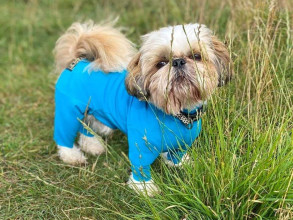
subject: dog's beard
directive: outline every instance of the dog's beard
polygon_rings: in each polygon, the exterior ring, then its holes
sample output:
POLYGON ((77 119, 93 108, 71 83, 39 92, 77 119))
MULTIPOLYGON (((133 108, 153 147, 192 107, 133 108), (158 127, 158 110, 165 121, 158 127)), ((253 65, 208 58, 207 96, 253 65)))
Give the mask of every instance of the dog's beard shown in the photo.
POLYGON ((177 69, 173 67, 170 69, 168 64, 154 73, 152 75, 149 79, 149 84, 148 88, 149 94, 149 101, 169 114, 175 114, 179 113, 182 109, 191 109, 203 100, 205 100, 213 91, 216 87, 217 76, 214 70, 208 74, 207 68, 200 66, 195 66, 195 63, 188 63, 185 68, 177 69))

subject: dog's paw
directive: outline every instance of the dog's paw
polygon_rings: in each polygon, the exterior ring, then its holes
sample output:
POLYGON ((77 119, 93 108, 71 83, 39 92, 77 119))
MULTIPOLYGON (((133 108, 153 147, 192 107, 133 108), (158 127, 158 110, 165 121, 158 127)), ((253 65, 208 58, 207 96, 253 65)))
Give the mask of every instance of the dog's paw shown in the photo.
POLYGON ((102 143, 95 137, 89 137, 85 135, 81 134, 80 135, 78 142, 79 145, 84 152, 89 153, 93 155, 99 155, 105 152, 105 147, 104 149, 103 143, 102 143))
POLYGON ((58 154, 61 160, 66 163, 69 164, 74 165, 81 164, 85 164, 87 163, 87 159, 84 155, 80 150, 80 149, 75 146, 73 148, 69 148, 60 146, 58 146, 58 154))
POLYGON ((165 164, 170 167, 180 167, 184 164, 189 163, 191 159, 187 153, 183 155, 183 156, 180 161, 180 162, 175 164, 172 160, 169 160, 167 154, 168 156, 168 152, 165 152, 161 153, 161 156, 165 164))
POLYGON ((133 178, 132 173, 127 183, 128 186, 136 192, 136 193, 145 195, 151 197, 153 197, 161 192, 157 185, 154 183, 152 179, 148 181, 138 181, 133 178))

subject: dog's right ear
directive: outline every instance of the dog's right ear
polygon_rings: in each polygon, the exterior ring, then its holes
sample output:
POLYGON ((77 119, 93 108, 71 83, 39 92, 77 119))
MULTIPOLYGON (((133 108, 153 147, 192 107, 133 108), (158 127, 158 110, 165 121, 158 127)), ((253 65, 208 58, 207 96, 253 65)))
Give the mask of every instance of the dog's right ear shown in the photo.
POLYGON ((125 80, 125 82, 126 88, 129 94, 134 96, 141 100, 146 100, 148 97, 148 93, 147 93, 145 88, 144 87, 144 77, 142 76, 141 61, 141 52, 138 52, 132 59, 129 64, 127 68, 128 72, 128 74, 125 80))

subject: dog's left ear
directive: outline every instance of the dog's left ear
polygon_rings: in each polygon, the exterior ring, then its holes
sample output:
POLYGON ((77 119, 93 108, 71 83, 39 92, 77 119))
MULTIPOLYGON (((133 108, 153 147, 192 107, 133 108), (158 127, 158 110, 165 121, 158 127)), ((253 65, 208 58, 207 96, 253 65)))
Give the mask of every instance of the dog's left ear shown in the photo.
POLYGON ((130 62, 127 68, 128 72, 128 74, 125 80, 125 82, 126 88, 129 94, 134 96, 141 100, 145 100, 149 97, 148 93, 144 87, 144 78, 141 71, 141 59, 140 61, 141 56, 141 52, 138 52, 133 58, 130 62))
POLYGON ((214 47, 214 51, 216 56, 216 67, 219 77, 219 81, 218 86, 220 87, 224 85, 231 80, 231 79, 233 75, 233 66, 232 61, 229 55, 229 53, 225 44, 220 41, 217 37, 213 36, 212 37, 212 42, 214 47))

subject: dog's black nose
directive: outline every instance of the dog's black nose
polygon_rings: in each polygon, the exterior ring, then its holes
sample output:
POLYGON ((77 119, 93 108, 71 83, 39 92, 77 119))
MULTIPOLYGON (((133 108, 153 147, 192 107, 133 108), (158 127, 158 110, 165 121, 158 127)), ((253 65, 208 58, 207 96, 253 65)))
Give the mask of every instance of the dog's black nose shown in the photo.
POLYGON ((178 67, 176 68, 182 67, 185 63, 186 65, 186 61, 184 59, 180 58, 181 59, 174 59, 172 62, 172 66, 174 67, 178 67))

